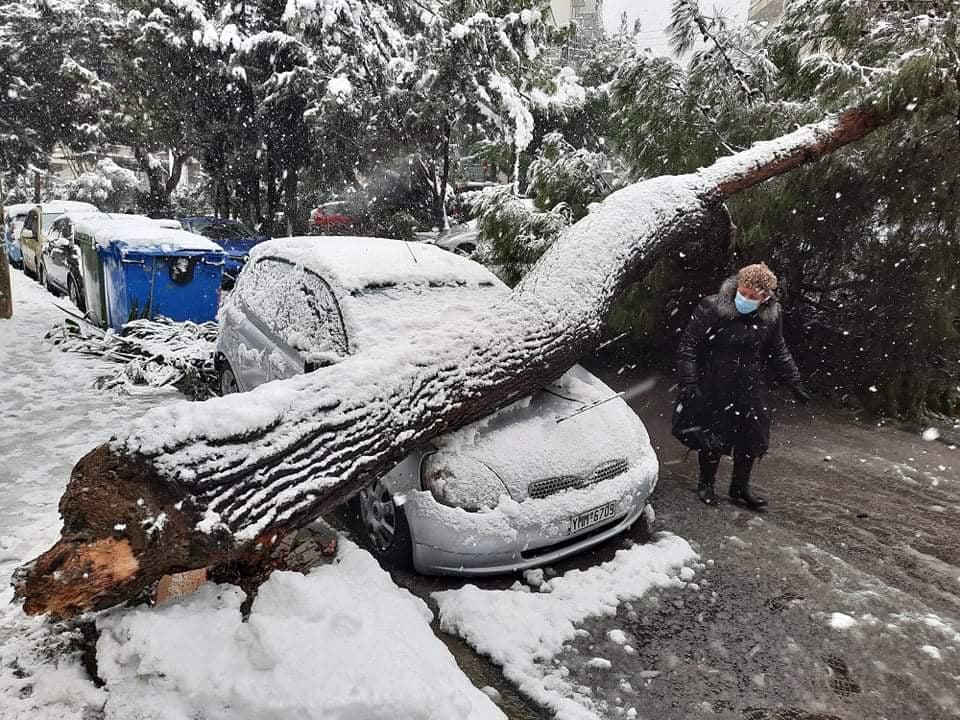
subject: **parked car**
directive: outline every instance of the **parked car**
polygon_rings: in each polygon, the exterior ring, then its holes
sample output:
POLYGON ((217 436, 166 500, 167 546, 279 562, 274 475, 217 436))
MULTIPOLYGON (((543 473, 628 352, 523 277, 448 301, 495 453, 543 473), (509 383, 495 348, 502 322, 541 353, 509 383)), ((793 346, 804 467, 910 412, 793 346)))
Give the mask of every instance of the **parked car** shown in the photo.
MULTIPOLYGON (((440 437, 412 453, 361 493, 354 502, 364 531, 378 555, 395 563, 411 563, 421 573, 476 575, 496 574, 547 564, 590 547, 650 517, 643 512, 657 479, 657 462, 643 424, 622 399, 581 366, 573 366, 558 382, 464 429, 440 437)), ((407 343, 443 322, 466 321, 510 292, 506 286, 481 265, 434 246, 386 239, 347 237, 317 243, 312 237, 272 240, 257 247, 223 307, 215 360, 222 394, 247 391, 269 381, 289 377, 357 355, 370 355, 407 343)))
POLYGON ((99 212, 98 208, 88 203, 72 201, 55 201, 32 206, 28 211, 19 234, 19 240, 23 258, 24 271, 39 280, 40 265, 43 248, 48 230, 56 219, 68 212, 91 213, 99 212))
POLYGON ((467 256, 473 255, 477 247, 479 235, 477 220, 475 219, 467 222, 451 226, 448 230, 418 233, 416 237, 424 242, 436 245, 448 251, 467 256))
POLYGON ((101 213, 78 213, 74 211, 63 215, 54 220, 45 236, 38 273, 38 281, 55 295, 67 294, 80 311, 86 311, 82 263, 79 248, 75 242, 73 225, 87 215, 97 215, 101 213))
POLYGON ((361 218, 349 213, 347 201, 331 201, 313 209, 311 215, 310 232, 314 234, 327 235, 341 235, 356 232, 361 224, 361 218))
POLYGON ((228 279, 235 278, 245 263, 253 247, 269 238, 265 236, 255 233, 240 221, 210 216, 191 216, 178 219, 184 230, 204 236, 221 246, 226 254, 224 274, 228 279))
POLYGON ((7 250, 8 258, 12 265, 19 268, 23 266, 23 257, 19 239, 19 234, 28 213, 32 206, 31 204, 12 204, 4 208, 5 217, 3 223, 0 227, 7 250))

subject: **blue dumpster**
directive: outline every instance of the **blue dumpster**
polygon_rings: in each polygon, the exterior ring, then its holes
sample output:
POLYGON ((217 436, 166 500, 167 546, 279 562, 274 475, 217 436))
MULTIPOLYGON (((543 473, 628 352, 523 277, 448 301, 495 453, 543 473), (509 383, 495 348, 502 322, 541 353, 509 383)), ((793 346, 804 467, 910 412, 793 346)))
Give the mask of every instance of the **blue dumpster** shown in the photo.
POLYGON ((216 319, 219 301, 225 255, 221 247, 207 239, 185 231, 168 228, 148 218, 140 216, 108 215, 84 220, 84 229, 94 235, 97 255, 102 266, 103 298, 107 326, 119 331, 129 320, 162 316, 175 321, 207 322, 216 319))

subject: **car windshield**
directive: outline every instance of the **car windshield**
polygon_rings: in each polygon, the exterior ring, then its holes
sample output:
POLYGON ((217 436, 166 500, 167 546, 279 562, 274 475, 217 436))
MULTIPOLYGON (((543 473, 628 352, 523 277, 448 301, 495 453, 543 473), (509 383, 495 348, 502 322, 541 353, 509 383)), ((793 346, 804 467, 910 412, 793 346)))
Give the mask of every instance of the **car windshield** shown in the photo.
POLYGON ((62 212, 53 212, 51 213, 43 213, 42 218, 42 227, 45 232, 49 231, 52 227, 53 222, 60 217, 65 214, 62 212))
POLYGON ((214 241, 254 240, 256 235, 240 222, 224 220, 194 220, 190 223, 193 231, 198 233, 214 241))

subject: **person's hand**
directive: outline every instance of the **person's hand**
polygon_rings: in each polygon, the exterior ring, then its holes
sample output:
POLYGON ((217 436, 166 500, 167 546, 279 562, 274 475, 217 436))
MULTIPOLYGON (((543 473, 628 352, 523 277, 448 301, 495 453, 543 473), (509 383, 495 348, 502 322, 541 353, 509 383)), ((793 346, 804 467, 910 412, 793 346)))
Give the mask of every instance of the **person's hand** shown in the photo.
POLYGON ((687 384, 681 390, 681 397, 688 402, 701 403, 705 400, 702 392, 697 384, 687 384))
POLYGON ((795 399, 798 403, 805 404, 811 400, 811 395, 801 383, 797 382, 790 386, 795 399))

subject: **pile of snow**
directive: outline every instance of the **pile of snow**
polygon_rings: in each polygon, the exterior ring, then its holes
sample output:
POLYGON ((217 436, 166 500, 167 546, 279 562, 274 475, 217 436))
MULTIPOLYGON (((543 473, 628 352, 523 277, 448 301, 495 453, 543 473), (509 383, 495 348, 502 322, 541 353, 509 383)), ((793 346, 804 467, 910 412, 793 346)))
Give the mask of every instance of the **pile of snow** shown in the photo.
POLYGON ((241 618, 240 607, 245 595, 234 586, 206 584, 198 593, 164 608, 111 612, 97 622, 102 634, 98 644, 99 672, 110 688, 105 717, 120 720, 145 716, 158 720, 233 720, 241 708, 243 718, 314 718, 431 720, 505 718, 490 698, 467 681, 447 648, 430 630, 431 613, 423 601, 397 587, 369 554, 341 538, 336 564, 317 567, 308 575, 277 571, 260 589, 246 624, 241 618))
MULTIPOLYGON (((611 561, 584 571, 574 570, 542 583, 550 592, 531 592, 528 586, 518 583, 508 590, 482 590, 473 585, 432 594, 439 606, 441 630, 462 636, 473 647, 503 667, 504 675, 534 701, 556 712, 558 720, 595 720, 595 713, 574 700, 574 690, 566 678, 566 669, 550 662, 576 635, 576 624, 591 616, 614 615, 619 604, 636 599, 657 588, 680 587, 685 583, 677 576, 684 566, 695 561, 698 556, 686 541, 679 537, 664 533, 651 543, 619 551, 611 561)), ((608 660, 599 657, 592 667, 607 667, 608 660)))

